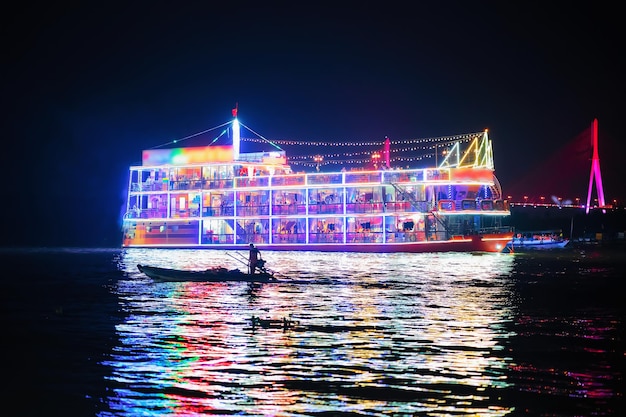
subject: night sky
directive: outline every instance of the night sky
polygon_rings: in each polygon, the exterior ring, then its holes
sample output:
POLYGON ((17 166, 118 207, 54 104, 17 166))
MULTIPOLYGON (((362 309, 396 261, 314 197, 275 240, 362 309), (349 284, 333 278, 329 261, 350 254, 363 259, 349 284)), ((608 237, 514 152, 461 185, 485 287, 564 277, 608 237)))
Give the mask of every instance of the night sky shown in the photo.
POLYGON ((120 218, 126 190, 128 167, 141 161, 140 151, 217 126, 231 120, 231 109, 238 103, 240 121, 266 138, 320 141, 396 140, 435 137, 488 130, 493 143, 496 173, 505 193, 520 201, 524 193, 586 198, 591 156, 578 145, 588 142, 589 128, 596 117, 599 122, 601 167, 607 201, 626 201, 622 170, 625 151, 625 36, 621 7, 603 2, 548 4, 541 2, 355 2, 321 6, 313 2, 130 2, 84 2, 80 5, 21 5, 3 14, 2 94, 5 189, 2 207, 4 246, 93 246, 118 247, 121 243, 120 218))

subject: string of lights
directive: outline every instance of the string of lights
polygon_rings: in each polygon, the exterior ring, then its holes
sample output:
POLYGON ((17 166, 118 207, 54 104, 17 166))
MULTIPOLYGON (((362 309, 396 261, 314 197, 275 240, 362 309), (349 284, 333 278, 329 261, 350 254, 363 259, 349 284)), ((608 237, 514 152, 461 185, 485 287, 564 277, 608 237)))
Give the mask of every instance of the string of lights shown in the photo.
MULTIPOLYGON (((311 147, 320 148, 342 148, 359 147, 359 151, 352 151, 308 154, 290 155, 289 160, 290 164, 305 167, 317 167, 331 165, 362 165, 371 164, 374 156, 379 155, 387 139, 380 141, 359 140, 345 141, 278 140, 270 140, 262 136, 245 125, 240 124, 246 129, 258 137, 254 138, 246 137, 239 138, 243 142, 269 144, 280 150, 284 150, 278 145, 288 146, 294 148, 299 147, 309 151, 311 147)), ((482 132, 435 137, 395 140, 389 140, 389 145, 402 146, 389 149, 389 162, 401 165, 413 162, 417 162, 427 159, 436 158, 438 149, 452 146, 456 143, 464 143, 471 142, 484 133, 482 132)), ((156 146, 154 148, 175 144, 194 138, 225 126, 233 122, 227 122, 220 125, 189 136, 156 146)), ((229 135, 230 129, 226 127, 210 142, 209 146, 224 136, 229 135)))
MULTIPOLYGON (((241 141, 261 143, 271 142, 278 145, 295 146, 310 146, 333 147, 345 147, 356 146, 360 147, 369 146, 383 146, 385 141, 317 141, 295 140, 270 140, 263 138, 246 138, 242 137, 241 141)), ((420 144, 418 143, 439 143, 439 146, 445 146, 447 142, 451 144, 460 141, 465 140, 469 141, 483 134, 482 132, 457 135, 437 137, 399 140, 390 140, 390 145, 420 144)))
MULTIPOLYGON (((278 145, 307 148, 315 147, 334 148, 348 147, 373 148, 365 150, 327 153, 323 154, 317 153, 313 155, 294 155, 289 158, 291 163, 295 165, 314 166, 337 164, 363 164, 370 163, 373 155, 379 152, 387 139, 380 141, 365 141, 361 140, 349 141, 321 141, 299 140, 269 140, 241 123, 244 128, 258 137, 252 138, 240 137, 241 142, 269 144, 280 150, 284 150, 278 145), (315 157, 321 160, 311 162, 315 157)), ((472 133, 435 137, 397 140, 389 140, 390 145, 404 145, 402 148, 391 148, 389 162, 413 162, 434 157, 439 148, 453 145, 458 142, 469 142, 480 136, 483 132, 472 133), (404 153, 417 153, 420 152, 427 152, 423 155, 405 156, 398 155, 404 153)), ((209 129, 153 147, 153 149, 183 142, 223 127, 233 122, 227 122, 209 129)), ((221 131, 210 143, 209 147, 222 137, 228 134, 231 129, 227 128, 221 131)))
MULTIPOLYGON (((311 158, 308 160, 289 158, 289 164, 294 165, 308 167, 315 167, 318 165, 322 166, 331 165, 352 165, 371 164, 371 158, 361 159, 338 159, 315 161, 311 158)), ((415 162, 420 161, 434 157, 431 153, 427 155, 420 155, 412 157, 394 157, 390 158, 390 162, 401 163, 415 162)))
MULTIPOLYGON (((408 152, 429 151, 438 148, 444 147, 447 145, 443 144, 444 145, 436 145, 413 147, 408 147, 393 149, 389 150, 391 154, 398 153, 408 152)), ((360 151, 356 152, 334 153, 321 154, 325 158, 336 158, 347 157, 351 158, 356 156, 365 155, 371 157, 372 154, 379 151, 360 151)), ((304 155, 290 157, 290 161, 294 161, 311 159, 312 156, 304 155)), ((470 139, 463 140, 457 141, 462 143, 466 142, 470 142, 470 139)))
MULTIPOLYGON (((217 126, 179 139, 175 139, 165 143, 153 147, 150 149, 156 149, 180 143, 185 141, 202 135, 209 132, 227 125, 229 125, 233 122, 227 122, 217 126)), ((213 140, 210 144, 211 145, 217 141, 221 137, 229 132, 229 128, 222 130, 220 134, 216 137, 213 140)))
MULTIPOLYGON (((379 154, 384 145, 384 141, 321 141, 295 140, 271 140, 272 143, 293 148, 300 147, 308 150, 312 147, 341 148, 360 147, 359 151, 331 152, 289 156, 289 163, 294 166, 319 169, 320 166, 339 165, 348 166, 371 165, 373 154, 379 154)), ((401 140, 390 140, 390 145, 401 145, 402 147, 389 149, 389 163, 395 165, 404 165, 436 158, 437 149, 450 147, 457 143, 467 143, 473 141, 485 132, 478 132, 459 135, 401 140)), ((271 141, 265 138, 246 138, 242 137, 241 141, 253 143, 266 143, 271 141)))

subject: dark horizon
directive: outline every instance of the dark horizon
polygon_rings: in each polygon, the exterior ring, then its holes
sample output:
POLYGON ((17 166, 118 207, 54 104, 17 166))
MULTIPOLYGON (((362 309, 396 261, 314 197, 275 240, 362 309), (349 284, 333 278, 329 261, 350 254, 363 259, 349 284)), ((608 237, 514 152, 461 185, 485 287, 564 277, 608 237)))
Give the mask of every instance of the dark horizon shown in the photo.
POLYGON ((239 120, 268 139, 324 141, 382 141, 386 135, 395 140, 435 137, 488 130, 493 143, 496 174, 505 194, 516 196, 546 186, 542 193, 585 198, 589 174, 580 174, 557 156, 598 118, 602 177, 607 200, 626 201, 626 191, 622 179, 622 155, 626 154, 624 135, 624 62, 620 58, 626 38, 617 6, 600 4, 573 5, 447 2, 443 4, 381 5, 225 4, 149 2, 136 3, 16 6, 3 29, 5 46, 2 89, 7 185, 3 209, 5 245, 110 245, 116 239, 123 208, 129 166, 140 160, 142 150, 185 137, 229 121, 234 103, 239 103, 239 120), (545 171, 546 163, 555 182, 524 180, 528 174, 545 171))

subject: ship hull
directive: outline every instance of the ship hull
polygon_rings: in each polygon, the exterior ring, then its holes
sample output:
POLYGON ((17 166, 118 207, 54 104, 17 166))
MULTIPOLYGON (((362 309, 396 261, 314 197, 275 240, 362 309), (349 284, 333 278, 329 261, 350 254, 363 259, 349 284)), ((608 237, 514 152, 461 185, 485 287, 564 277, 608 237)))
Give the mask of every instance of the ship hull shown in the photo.
MULTIPOLYGON (((461 237, 445 241, 432 241, 376 244, 368 243, 340 244, 257 244, 257 246, 265 251, 303 251, 381 253, 417 253, 440 252, 502 252, 513 237, 513 233, 502 233, 481 236, 461 237)), ((157 248, 174 248, 221 250, 234 250, 239 251, 247 249, 248 245, 244 244, 231 245, 227 244, 206 245, 175 243, 128 245, 126 247, 157 248)))

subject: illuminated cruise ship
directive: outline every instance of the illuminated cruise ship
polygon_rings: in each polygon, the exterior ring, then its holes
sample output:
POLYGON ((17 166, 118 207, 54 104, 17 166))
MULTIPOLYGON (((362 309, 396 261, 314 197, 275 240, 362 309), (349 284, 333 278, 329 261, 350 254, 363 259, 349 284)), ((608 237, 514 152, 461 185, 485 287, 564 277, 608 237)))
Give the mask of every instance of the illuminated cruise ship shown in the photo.
POLYGON ((356 170, 346 167, 334 172, 319 172, 319 168, 310 172, 295 172, 284 150, 241 153, 240 123, 234 109, 233 120, 227 124, 233 144, 144 150, 141 165, 130 166, 126 210, 122 220, 122 247, 163 248, 199 248, 229 250, 245 250, 251 242, 263 250, 292 250, 350 252, 437 252, 460 251, 501 252, 513 236, 512 230, 503 226, 503 219, 511 213, 495 176, 491 142, 487 131, 459 136, 460 140, 446 142, 445 157, 433 167, 416 169, 394 169, 389 161, 390 143, 388 138, 375 155, 376 167, 356 170))

